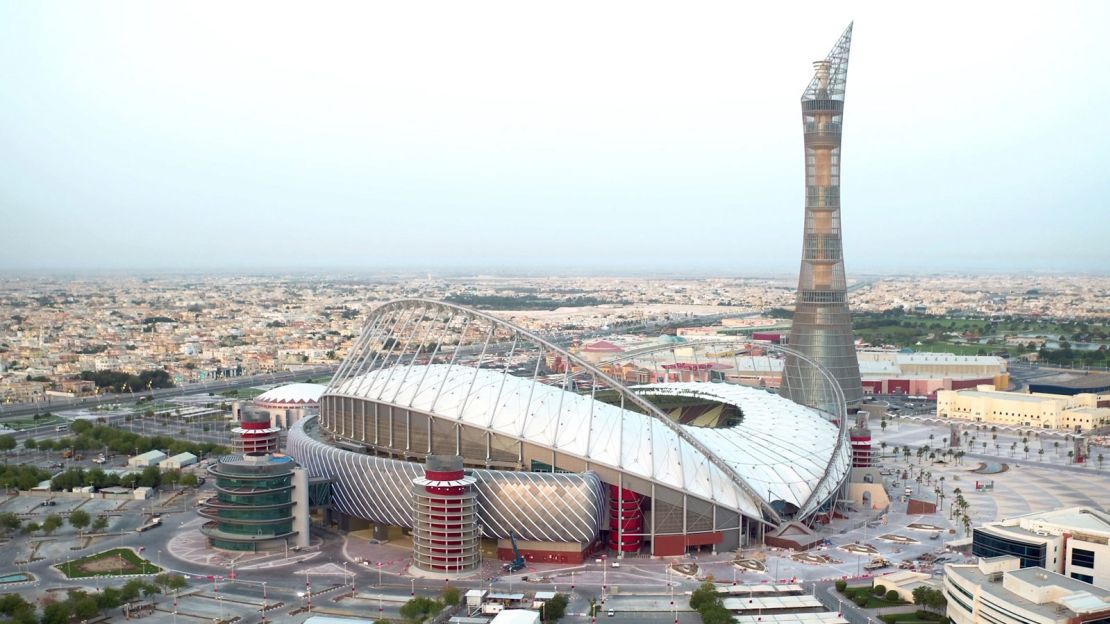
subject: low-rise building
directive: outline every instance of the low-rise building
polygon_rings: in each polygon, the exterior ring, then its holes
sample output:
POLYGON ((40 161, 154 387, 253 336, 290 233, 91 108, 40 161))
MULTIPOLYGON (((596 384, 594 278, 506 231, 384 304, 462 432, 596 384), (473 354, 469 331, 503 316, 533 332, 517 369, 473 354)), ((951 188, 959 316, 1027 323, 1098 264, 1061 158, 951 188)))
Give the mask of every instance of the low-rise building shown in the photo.
POLYGON ((874 577, 872 587, 883 586, 887 592, 895 591, 901 600, 912 604, 914 601, 913 590, 919 587, 938 588, 938 583, 932 579, 930 574, 908 570, 900 570, 874 577))
POLYGON ((164 470, 179 470, 184 467, 197 463, 197 456, 191 453, 183 452, 163 460, 159 463, 159 467, 164 470))
POLYGON ((1039 567, 1022 568, 1020 559, 1012 555, 980 559, 977 564, 965 565, 951 564, 945 565, 944 592, 947 601, 946 614, 954 624, 1102 624, 1110 620, 1110 593, 1088 584, 1039 567))
POLYGON ((157 450, 153 450, 142 454, 131 457, 128 461, 128 466, 132 468, 142 468, 150 466, 155 466, 167 457, 164 452, 157 450))
POLYGON ((1098 395, 1090 394, 1062 395, 998 391, 992 385, 981 385, 972 390, 937 391, 937 414, 938 418, 956 418, 988 423, 1021 427, 1031 427, 1082 432, 1110 423, 1110 408, 1098 407, 1098 395))
POLYGON ((503 609, 491 620, 490 624, 540 624, 540 613, 536 611, 521 609, 503 609))
POLYGON ((972 554, 981 557, 1014 556, 1018 558, 1022 567, 1040 567, 1106 589, 1110 588, 1110 514, 1088 507, 1074 507, 1047 512, 1036 513, 996 522, 987 523, 973 530, 972 554))
POLYGON ((251 403, 251 407, 268 415, 271 427, 286 429, 307 416, 317 414, 319 410, 319 397, 327 386, 321 384, 305 383, 294 383, 276 387, 255 398, 251 403))

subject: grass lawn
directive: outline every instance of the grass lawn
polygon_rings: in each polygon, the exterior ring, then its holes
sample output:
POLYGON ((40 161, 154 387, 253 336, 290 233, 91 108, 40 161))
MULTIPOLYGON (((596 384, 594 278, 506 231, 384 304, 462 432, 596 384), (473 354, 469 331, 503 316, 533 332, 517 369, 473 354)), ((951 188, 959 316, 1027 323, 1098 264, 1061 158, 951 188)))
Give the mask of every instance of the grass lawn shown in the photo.
POLYGON ((139 557, 132 549, 118 548, 61 563, 54 566, 69 578, 81 578, 105 575, 138 575, 159 573, 161 569, 148 561, 139 557))
POLYGON ((896 606, 900 606, 908 604, 901 600, 889 601, 884 598, 874 595, 871 585, 862 587, 847 587, 843 593, 848 598, 854 602, 855 596, 865 596, 867 601, 862 608, 869 609, 896 606))
POLYGON ((30 418, 25 419, 5 421, 4 424, 13 430, 20 431, 41 426, 52 426, 57 424, 66 422, 66 419, 54 415, 47 417, 41 417, 36 420, 30 418))
POLYGON ((958 355, 976 355, 978 351, 983 350, 989 353, 996 351, 1008 351, 1012 354, 1020 352, 1018 350, 1006 345, 979 345, 956 344, 944 342, 931 341, 927 342, 922 341, 922 345, 910 344, 908 346, 918 352, 931 352, 952 353, 958 355))
POLYGON ((923 610, 919 610, 913 613, 903 613, 883 615, 878 617, 887 624, 932 624, 936 622, 943 622, 947 619, 944 615, 923 610))
POLYGON ((218 393, 220 396, 228 398, 246 400, 253 399, 267 391, 255 388, 243 388, 239 389, 228 390, 218 393))

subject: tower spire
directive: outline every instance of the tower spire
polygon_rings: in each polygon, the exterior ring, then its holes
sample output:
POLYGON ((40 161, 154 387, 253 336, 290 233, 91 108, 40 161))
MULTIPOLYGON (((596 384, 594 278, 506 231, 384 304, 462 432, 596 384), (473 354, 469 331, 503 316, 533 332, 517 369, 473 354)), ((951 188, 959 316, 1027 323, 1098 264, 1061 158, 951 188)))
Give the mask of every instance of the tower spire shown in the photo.
MULTIPOLYGON (((853 25, 849 24, 827 56, 814 63, 815 73, 801 99, 805 153, 806 198, 802 256, 794 318, 789 340, 791 346, 825 366, 837 379, 849 410, 856 411, 862 400, 862 388, 847 301, 840 209, 841 137, 848 64, 853 25)), ((819 395, 824 386, 814 370, 788 357, 783 374, 782 394, 801 404, 830 409, 835 403, 834 398, 819 395)))

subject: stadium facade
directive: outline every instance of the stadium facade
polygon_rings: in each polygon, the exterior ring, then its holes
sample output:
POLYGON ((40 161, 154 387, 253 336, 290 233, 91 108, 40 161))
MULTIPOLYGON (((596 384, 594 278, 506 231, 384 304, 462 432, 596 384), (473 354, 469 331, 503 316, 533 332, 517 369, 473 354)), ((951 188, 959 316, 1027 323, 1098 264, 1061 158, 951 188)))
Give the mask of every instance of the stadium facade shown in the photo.
POLYGON ((509 539, 516 540, 527 559, 576 563, 598 548, 676 556, 694 547, 730 550, 760 539, 765 529, 790 521, 809 521, 829 512, 849 472, 851 460, 845 434, 846 404, 833 377, 805 355, 782 347, 761 344, 761 350, 813 367, 822 409, 803 406, 759 388, 719 383, 653 383, 628 387, 548 339, 483 312, 428 300, 399 300, 376 309, 320 399, 320 416, 295 423, 289 432, 287 450, 312 476, 332 481, 330 518, 344 528, 409 533, 419 521, 419 487, 429 479, 426 463, 431 456, 460 456, 476 511, 473 521, 484 540, 494 541, 502 558, 511 553, 509 539))
MULTIPOLYGON (((825 59, 814 63, 816 73, 801 98, 805 156, 805 216, 802 255, 795 309, 789 340, 790 345, 818 362, 831 372, 842 388, 849 409, 855 411, 862 402, 863 394, 848 304, 843 254, 840 191, 842 125, 852 28, 850 24, 825 59)), ((805 405, 815 405, 817 387, 821 382, 814 369, 794 358, 787 358, 784 376, 790 383, 783 386, 783 395, 805 405)))

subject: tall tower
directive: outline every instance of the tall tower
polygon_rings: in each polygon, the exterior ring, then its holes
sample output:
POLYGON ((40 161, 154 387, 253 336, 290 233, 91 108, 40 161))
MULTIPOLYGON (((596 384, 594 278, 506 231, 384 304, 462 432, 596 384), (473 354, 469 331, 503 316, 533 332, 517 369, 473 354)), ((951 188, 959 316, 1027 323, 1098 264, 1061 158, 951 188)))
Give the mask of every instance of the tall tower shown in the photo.
MULTIPOLYGON (((851 23, 825 59, 814 63, 816 73, 801 98, 804 138, 806 183, 803 249, 794 317, 789 339, 790 346, 825 366, 840 384, 850 413, 857 410, 862 400, 862 388, 846 296, 845 270, 843 261, 840 204, 841 132, 852 27, 851 23)), ((789 357, 784 371, 782 394, 800 404, 821 407, 828 398, 819 396, 822 385, 815 369, 789 357)))

